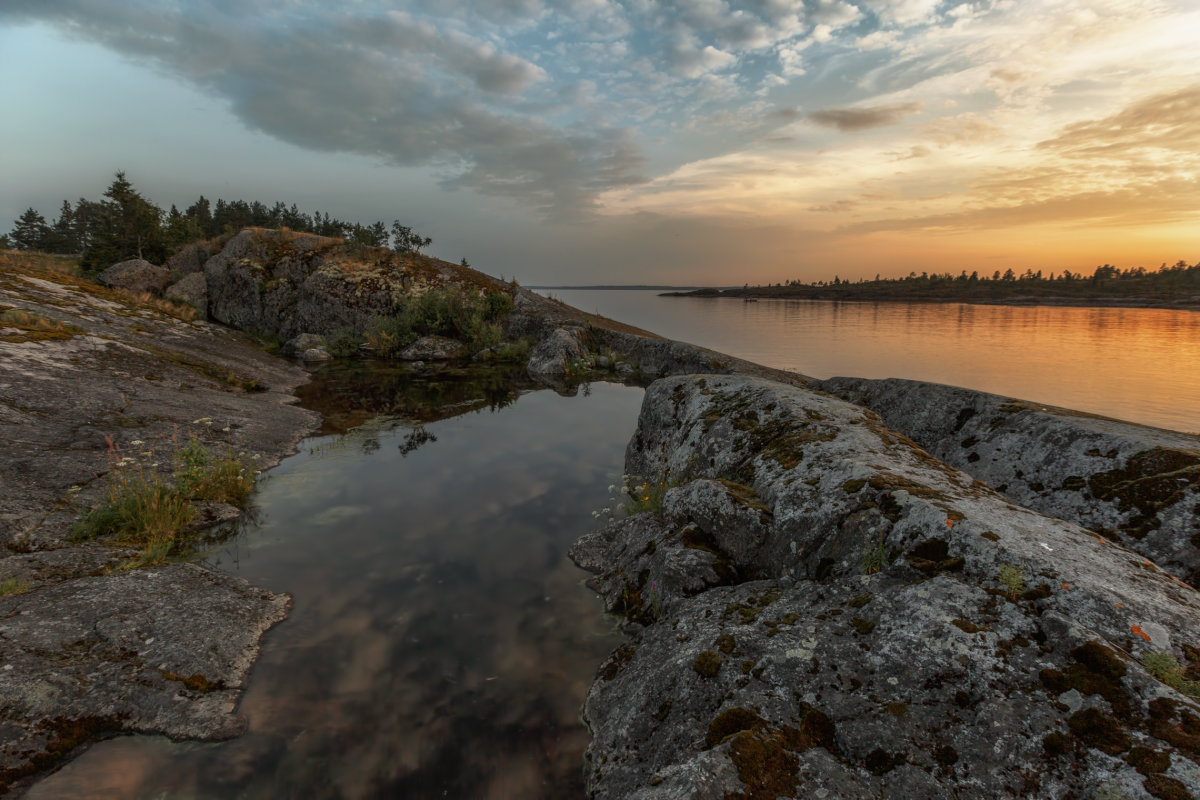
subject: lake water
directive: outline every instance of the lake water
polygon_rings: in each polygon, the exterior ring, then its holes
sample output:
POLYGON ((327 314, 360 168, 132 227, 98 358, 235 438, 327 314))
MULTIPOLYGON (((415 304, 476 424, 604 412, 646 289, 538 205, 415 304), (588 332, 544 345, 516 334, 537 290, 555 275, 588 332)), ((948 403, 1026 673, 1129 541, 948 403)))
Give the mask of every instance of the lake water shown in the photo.
POLYGON ((643 391, 600 383, 572 398, 528 389, 517 376, 494 370, 450 372, 437 379, 413 375, 403 368, 332 367, 303 392, 305 402, 326 414, 327 434, 311 438, 269 475, 256 497, 260 522, 212 554, 209 560, 253 583, 295 596, 292 616, 269 633, 239 710, 250 719, 246 735, 224 743, 173 743, 161 737, 124 737, 101 742, 29 791, 28 798, 414 798, 582 798, 582 753, 588 738, 578 713, 597 666, 621 640, 579 571, 565 556, 570 543, 595 524, 590 512, 609 503, 608 485, 619 478, 643 391))
POLYGON ((654 290, 545 290, 547 294, 575 306, 673 338, 697 344, 763 364, 821 378, 837 376, 916 379, 956 385, 1177 430, 1200 432, 1200 312, 1156 309, 1001 306, 942 303, 853 302, 659 297, 654 290))

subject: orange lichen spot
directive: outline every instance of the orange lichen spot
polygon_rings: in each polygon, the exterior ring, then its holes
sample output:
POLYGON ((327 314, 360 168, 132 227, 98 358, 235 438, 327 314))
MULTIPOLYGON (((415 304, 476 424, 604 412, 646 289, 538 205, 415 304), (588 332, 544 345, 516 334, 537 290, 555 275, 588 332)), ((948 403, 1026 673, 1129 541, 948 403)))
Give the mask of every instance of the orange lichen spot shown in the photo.
POLYGON ((1066 583, 1061 583, 1061 588, 1065 590, 1069 590, 1070 586, 1066 583))
POLYGON ((954 525, 954 521, 953 518, 947 518, 946 521, 947 527, 952 529, 954 525))
POLYGON ((1151 640, 1150 636, 1144 632, 1144 631, 1140 626, 1136 625, 1131 625, 1131 629, 1132 633, 1143 638, 1145 641, 1150 642, 1151 640))
POLYGON ((1123 608, 1123 604, 1119 603, 1115 603, 1115 607, 1118 608, 1123 608))

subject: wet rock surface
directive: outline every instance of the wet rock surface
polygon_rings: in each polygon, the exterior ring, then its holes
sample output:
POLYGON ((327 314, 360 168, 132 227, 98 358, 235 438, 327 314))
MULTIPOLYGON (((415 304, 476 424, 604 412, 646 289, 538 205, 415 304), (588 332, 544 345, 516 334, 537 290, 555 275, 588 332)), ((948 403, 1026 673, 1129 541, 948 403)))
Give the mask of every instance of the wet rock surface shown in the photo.
POLYGON ((637 432, 628 446, 626 472, 665 489, 660 508, 619 520, 581 539, 571 551, 611 609, 624 615, 632 638, 602 665, 584 710, 593 738, 585 767, 590 795, 598 798, 953 797, 1188 797, 1200 790, 1200 713, 1193 676, 1200 672, 1200 596, 1152 562, 1083 527, 1020 507, 970 476, 935 459, 867 412, 833 397, 756 378, 709 375, 663 379, 648 388, 637 432), (1146 669, 1170 654, 1179 673, 1146 669))
POLYGON ((1018 504, 1080 524, 1150 558, 1160 566, 1195 586, 1200 578, 1200 436, 1153 428, 961 388, 917 381, 834 378, 811 385, 872 410, 887 424, 942 460, 991 485, 1018 504))
MULTIPOLYGON (((228 736, 239 728, 231 710, 264 630, 285 615, 288 598, 252 588, 239 581, 187 563, 130 570, 132 552, 95 542, 75 544, 70 531, 79 514, 99 501, 117 452, 149 471, 171 474, 175 449, 193 435, 214 451, 243 453, 265 469, 293 450, 300 438, 317 425, 317 415, 294 406, 293 390, 308 378, 303 369, 259 351, 246 336, 187 316, 158 301, 151 303, 52 271, 0 269, 0 304, 38 316, 43 327, 0 337, 0 581, 7 582, 0 609, 0 790, 45 770, 95 736, 122 730, 157 731, 176 736, 228 736)), ((202 508, 198 524, 216 524, 229 518, 229 507, 202 508)))

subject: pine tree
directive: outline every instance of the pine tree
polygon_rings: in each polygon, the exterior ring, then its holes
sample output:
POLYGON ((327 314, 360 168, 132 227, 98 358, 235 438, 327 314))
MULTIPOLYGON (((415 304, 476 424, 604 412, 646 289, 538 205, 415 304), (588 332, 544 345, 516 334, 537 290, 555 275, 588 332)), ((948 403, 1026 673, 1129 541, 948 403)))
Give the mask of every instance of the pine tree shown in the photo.
POLYGON ((49 252, 64 254, 71 254, 78 253, 81 249, 78 244, 74 231, 74 215, 70 202, 64 200, 58 217, 51 226, 42 247, 49 252))
POLYGON ((44 217, 30 206, 16 222, 10 236, 18 250, 34 250, 41 249, 50 230, 44 217))
POLYGON ((84 252, 80 263, 85 270, 97 272, 126 259, 141 258, 158 263, 165 259, 166 248, 161 225, 161 211, 138 193, 122 172, 117 172, 113 182, 105 193, 107 201, 103 202, 99 221, 88 248, 84 252))

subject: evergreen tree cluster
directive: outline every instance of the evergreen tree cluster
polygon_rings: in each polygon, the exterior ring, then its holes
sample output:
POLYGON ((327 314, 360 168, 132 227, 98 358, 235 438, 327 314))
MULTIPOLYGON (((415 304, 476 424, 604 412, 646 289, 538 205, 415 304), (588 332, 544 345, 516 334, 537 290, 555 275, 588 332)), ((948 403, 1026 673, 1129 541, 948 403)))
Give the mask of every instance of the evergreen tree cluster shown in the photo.
POLYGON ((309 214, 301 211, 295 203, 289 205, 279 201, 270 206, 258 201, 216 199, 215 205, 202 195, 182 212, 173 204, 167 212, 156 206, 135 189, 124 173, 119 171, 99 202, 80 198, 74 206, 64 199, 58 217, 51 223, 32 206, 23 213, 7 236, 8 245, 17 249, 80 255, 82 268, 94 273, 122 260, 139 257, 158 264, 188 243, 234 233, 246 227, 286 228, 331 237, 340 237, 351 243, 379 247, 392 247, 396 252, 415 253, 432 244, 432 238, 422 236, 395 220, 390 230, 381 220, 368 225, 341 220, 319 211, 309 214))
POLYGON ((1156 269, 1137 267, 1123 269, 1107 264, 1096 267, 1091 275, 1067 270, 1047 275, 1041 270, 1026 269, 1022 274, 1010 269, 993 271, 991 275, 962 271, 957 275, 950 273, 911 272, 904 277, 844 280, 837 276, 831 281, 804 282, 797 279, 765 286, 745 286, 741 289, 727 290, 724 294, 740 296, 790 297, 824 299, 939 299, 982 300, 1023 296, 1102 297, 1164 297, 1200 294, 1200 263, 1191 265, 1182 260, 1172 265, 1163 264, 1156 269))

